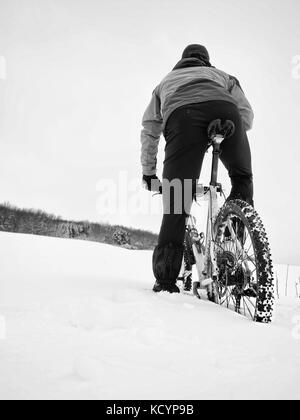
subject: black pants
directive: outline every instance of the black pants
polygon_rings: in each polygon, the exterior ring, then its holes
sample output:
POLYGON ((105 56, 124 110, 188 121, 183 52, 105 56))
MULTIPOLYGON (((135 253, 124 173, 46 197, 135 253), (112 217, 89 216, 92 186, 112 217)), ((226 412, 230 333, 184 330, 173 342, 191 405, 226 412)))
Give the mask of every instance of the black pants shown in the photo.
MULTIPOLYGON (((166 144, 163 179, 169 181, 180 180, 183 186, 185 180, 192 180, 196 183, 199 179, 204 158, 208 145, 208 138, 207 131, 209 123, 214 119, 231 120, 235 123, 235 133, 231 138, 225 139, 221 146, 221 159, 227 170, 231 179, 232 187, 229 199, 242 199, 253 205, 253 180, 250 148, 246 132, 238 109, 234 104, 224 101, 210 101, 208 102, 189 105, 179 108, 173 112, 168 121, 164 133, 166 144)), ((174 195, 164 195, 164 214, 158 243, 153 256, 153 269, 156 280, 162 284, 174 284, 178 277, 181 267, 183 256, 183 248, 187 212, 186 208, 192 205, 192 194, 190 194, 190 203, 186 203, 182 211, 178 211, 178 207, 174 202, 174 195)), ((184 186, 182 191, 184 195, 184 186)))

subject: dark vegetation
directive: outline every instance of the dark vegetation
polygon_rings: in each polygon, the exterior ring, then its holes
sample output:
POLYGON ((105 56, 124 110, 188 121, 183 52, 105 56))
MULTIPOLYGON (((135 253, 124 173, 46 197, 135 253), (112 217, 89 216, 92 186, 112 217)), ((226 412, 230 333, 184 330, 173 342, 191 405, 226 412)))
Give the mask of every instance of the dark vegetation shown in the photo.
POLYGON ((0 204, 0 231, 55 237, 76 239, 96 242, 125 247, 129 249, 144 250, 151 250, 155 247, 158 236, 151 232, 124 227, 98 223, 91 223, 87 221, 68 221, 54 215, 49 214, 43 211, 30 209, 21 209, 11 205, 8 203, 0 204))

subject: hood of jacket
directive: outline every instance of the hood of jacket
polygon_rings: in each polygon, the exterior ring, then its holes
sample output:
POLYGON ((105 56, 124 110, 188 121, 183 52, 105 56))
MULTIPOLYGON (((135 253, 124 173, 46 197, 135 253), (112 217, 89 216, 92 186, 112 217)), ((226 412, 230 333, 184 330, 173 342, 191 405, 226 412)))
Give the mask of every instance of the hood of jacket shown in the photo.
POLYGON ((176 65, 173 69, 173 71, 175 70, 182 69, 190 67, 213 67, 210 63, 210 62, 202 60, 197 58, 192 57, 190 58, 181 59, 176 65))

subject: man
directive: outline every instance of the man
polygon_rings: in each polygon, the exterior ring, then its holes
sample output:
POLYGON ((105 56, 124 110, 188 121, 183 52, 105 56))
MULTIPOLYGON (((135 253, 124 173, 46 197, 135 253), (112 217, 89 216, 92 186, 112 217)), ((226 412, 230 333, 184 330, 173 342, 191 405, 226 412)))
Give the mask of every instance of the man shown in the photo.
MULTIPOLYGON (((143 129, 141 135, 142 150, 143 182, 149 191, 158 190, 160 184, 156 174, 157 157, 159 140, 162 132, 166 140, 165 156, 163 178, 165 183, 179 180, 183 186, 186 180, 192 180, 194 185, 199 179, 204 156, 209 143, 207 131, 210 122, 217 119, 234 121, 235 127, 235 134, 223 141, 221 159, 228 171, 233 186, 229 199, 242 199, 253 205, 253 180, 250 148, 246 132, 252 128, 254 116, 252 109, 237 79, 211 65, 208 50, 203 46, 194 43, 184 50, 181 60, 154 90, 151 101, 143 117, 143 129)), ((167 291, 171 293, 180 293, 176 283, 182 264, 186 217, 189 211, 184 207, 180 213, 174 197, 163 188, 164 214, 158 243, 153 256, 153 269, 156 280, 154 292, 167 291)), ((188 206, 192 204, 192 194, 188 206)))

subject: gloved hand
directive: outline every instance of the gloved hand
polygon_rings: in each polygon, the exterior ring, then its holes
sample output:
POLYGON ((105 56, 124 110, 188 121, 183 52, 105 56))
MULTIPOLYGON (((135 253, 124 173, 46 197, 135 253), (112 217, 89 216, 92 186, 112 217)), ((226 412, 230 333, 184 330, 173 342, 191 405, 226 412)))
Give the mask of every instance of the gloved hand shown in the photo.
POLYGON ((162 194, 162 184, 158 177, 155 175, 149 176, 143 175, 143 184, 146 190, 153 192, 156 192, 162 194))

